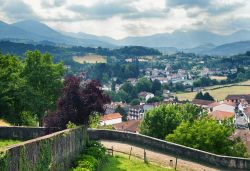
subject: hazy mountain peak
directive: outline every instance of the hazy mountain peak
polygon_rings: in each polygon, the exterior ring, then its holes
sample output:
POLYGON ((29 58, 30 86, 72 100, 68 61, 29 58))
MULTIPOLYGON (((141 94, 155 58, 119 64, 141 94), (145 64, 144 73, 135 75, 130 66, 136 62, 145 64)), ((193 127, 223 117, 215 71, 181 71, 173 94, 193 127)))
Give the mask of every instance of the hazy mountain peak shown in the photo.
POLYGON ((17 22, 13 24, 12 25, 19 28, 24 30, 30 32, 34 33, 38 35, 43 35, 43 36, 45 35, 49 37, 59 36, 61 34, 56 31, 52 29, 48 26, 47 25, 34 20, 26 20, 18 22, 17 22))

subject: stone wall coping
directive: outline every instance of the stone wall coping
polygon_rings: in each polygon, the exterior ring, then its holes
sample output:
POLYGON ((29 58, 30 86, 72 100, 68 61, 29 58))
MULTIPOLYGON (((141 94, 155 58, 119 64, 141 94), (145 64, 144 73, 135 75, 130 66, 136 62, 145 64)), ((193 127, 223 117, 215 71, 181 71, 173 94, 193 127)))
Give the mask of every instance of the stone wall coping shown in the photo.
POLYGON ((193 148, 178 144, 174 143, 159 139, 145 135, 131 132, 126 131, 112 130, 104 129, 100 129, 88 128, 88 131, 102 131, 111 132, 115 132, 123 134, 129 134, 137 136, 143 137, 154 140, 160 142, 176 146, 182 148, 184 148, 190 150, 195 151, 206 154, 214 156, 221 158, 235 159, 246 160, 250 161, 250 158, 235 157, 231 156, 226 156, 212 153, 197 149, 193 148))
MULTIPOLYGON (((82 125, 81 127, 79 127, 68 129, 63 130, 56 132, 46 135, 39 137, 29 140, 24 141, 16 144, 7 146, 0 150, 1 151, 6 151, 13 148, 20 146, 21 146, 32 143, 38 141, 50 138, 64 133, 68 133, 72 131, 83 127, 82 125)), ((36 128, 46 128, 44 127, 33 127, 36 128)), ((21 127, 24 128, 31 128, 29 127, 21 127)), ((17 128, 19 128, 18 126, 17 128)))

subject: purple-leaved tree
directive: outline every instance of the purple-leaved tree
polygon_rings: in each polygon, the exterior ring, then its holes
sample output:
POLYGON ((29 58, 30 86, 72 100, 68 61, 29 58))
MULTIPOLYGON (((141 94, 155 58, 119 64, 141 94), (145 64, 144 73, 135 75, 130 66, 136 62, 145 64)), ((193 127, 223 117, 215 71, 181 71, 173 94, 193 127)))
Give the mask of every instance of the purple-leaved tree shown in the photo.
POLYGON ((101 84, 98 82, 93 80, 80 85, 80 79, 74 76, 70 76, 65 79, 64 83, 64 87, 62 95, 58 100, 57 105, 57 110, 48 114, 44 119, 44 126, 49 127, 55 127, 66 128, 66 125, 69 121, 77 125, 87 125, 89 120, 89 116, 94 112, 103 113, 105 104, 110 103, 110 98, 106 95, 104 93, 101 89, 101 84))

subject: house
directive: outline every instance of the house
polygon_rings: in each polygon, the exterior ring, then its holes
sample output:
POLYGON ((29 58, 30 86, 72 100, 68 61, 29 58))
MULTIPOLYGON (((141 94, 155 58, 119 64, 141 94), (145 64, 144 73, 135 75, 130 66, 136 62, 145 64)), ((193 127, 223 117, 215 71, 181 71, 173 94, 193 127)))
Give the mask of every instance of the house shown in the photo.
POLYGON ((209 110, 210 112, 217 111, 223 111, 228 112, 235 113, 235 109, 236 105, 235 103, 231 103, 219 102, 214 102, 214 103, 207 105, 209 106, 209 110))
POLYGON ((137 84, 138 80, 139 79, 133 78, 128 78, 127 81, 128 82, 132 84, 134 86, 137 84))
POLYGON ((130 132, 139 133, 139 127, 141 120, 130 120, 128 121, 116 124, 113 125, 113 129, 121 131, 126 131, 130 132))
POLYGON ((201 107, 208 110, 210 109, 210 106, 209 105, 215 102, 213 101, 204 100, 198 99, 194 99, 192 100, 192 104, 193 104, 197 106, 201 107))
POLYGON ((132 106, 129 108, 128 115, 128 119, 131 120, 139 120, 143 118, 144 116, 144 114, 143 105, 138 105, 136 106, 132 106))
POLYGON ((100 125, 102 126, 107 125, 111 125, 119 123, 123 122, 122 121, 122 117, 120 113, 110 113, 112 114, 108 114, 101 116, 101 120, 100 125))
POLYGON ((214 111, 210 113, 209 112, 209 116, 219 121, 220 121, 230 118, 234 117, 235 113, 234 115, 234 112, 222 111, 216 110, 214 111))
POLYGON ((105 114, 115 113, 115 109, 119 106, 123 108, 127 113, 128 111, 129 105, 127 103, 119 102, 112 102, 109 104, 107 104, 103 107, 105 107, 105 114))
POLYGON ((250 94, 238 94, 236 95, 228 95, 225 99, 224 101, 228 103, 228 102, 231 103, 239 103, 246 104, 250 104, 250 94))
POLYGON ((154 94, 150 93, 151 92, 147 92, 143 91, 145 92, 141 92, 137 95, 142 98, 146 101, 151 98, 154 97, 154 94))

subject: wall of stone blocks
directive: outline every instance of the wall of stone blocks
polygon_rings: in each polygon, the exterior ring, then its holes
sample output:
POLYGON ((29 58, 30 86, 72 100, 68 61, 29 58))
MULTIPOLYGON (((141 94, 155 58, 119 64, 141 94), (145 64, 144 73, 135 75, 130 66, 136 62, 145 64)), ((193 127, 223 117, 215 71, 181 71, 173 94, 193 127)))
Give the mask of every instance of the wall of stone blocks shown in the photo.
POLYGON ((101 139, 106 140, 110 140, 126 142, 150 149, 156 150, 162 153, 171 154, 179 158, 190 160, 208 165, 211 165, 223 170, 250 170, 250 159, 243 158, 233 157, 218 155, 199 150, 180 145, 173 143, 168 142, 151 137, 139 134, 127 132, 117 131, 111 130, 107 130, 89 129, 88 132, 89 138, 93 140, 99 140, 101 139))
POLYGON ((32 139, 46 135, 53 133, 57 131, 59 131, 60 130, 56 128, 52 128, 36 127, 23 127, 14 126, 10 127, 0 127, 0 139, 14 139, 23 140, 28 140, 32 139))
POLYGON ((79 127, 74 129, 69 129, 57 132, 30 140, 11 146, 10 146, 3 151, 0 151, 0 170, 3 171, 45 171, 49 170, 54 171, 65 171, 71 166, 72 162, 84 149, 86 145, 87 137, 87 132, 85 127, 79 127))

